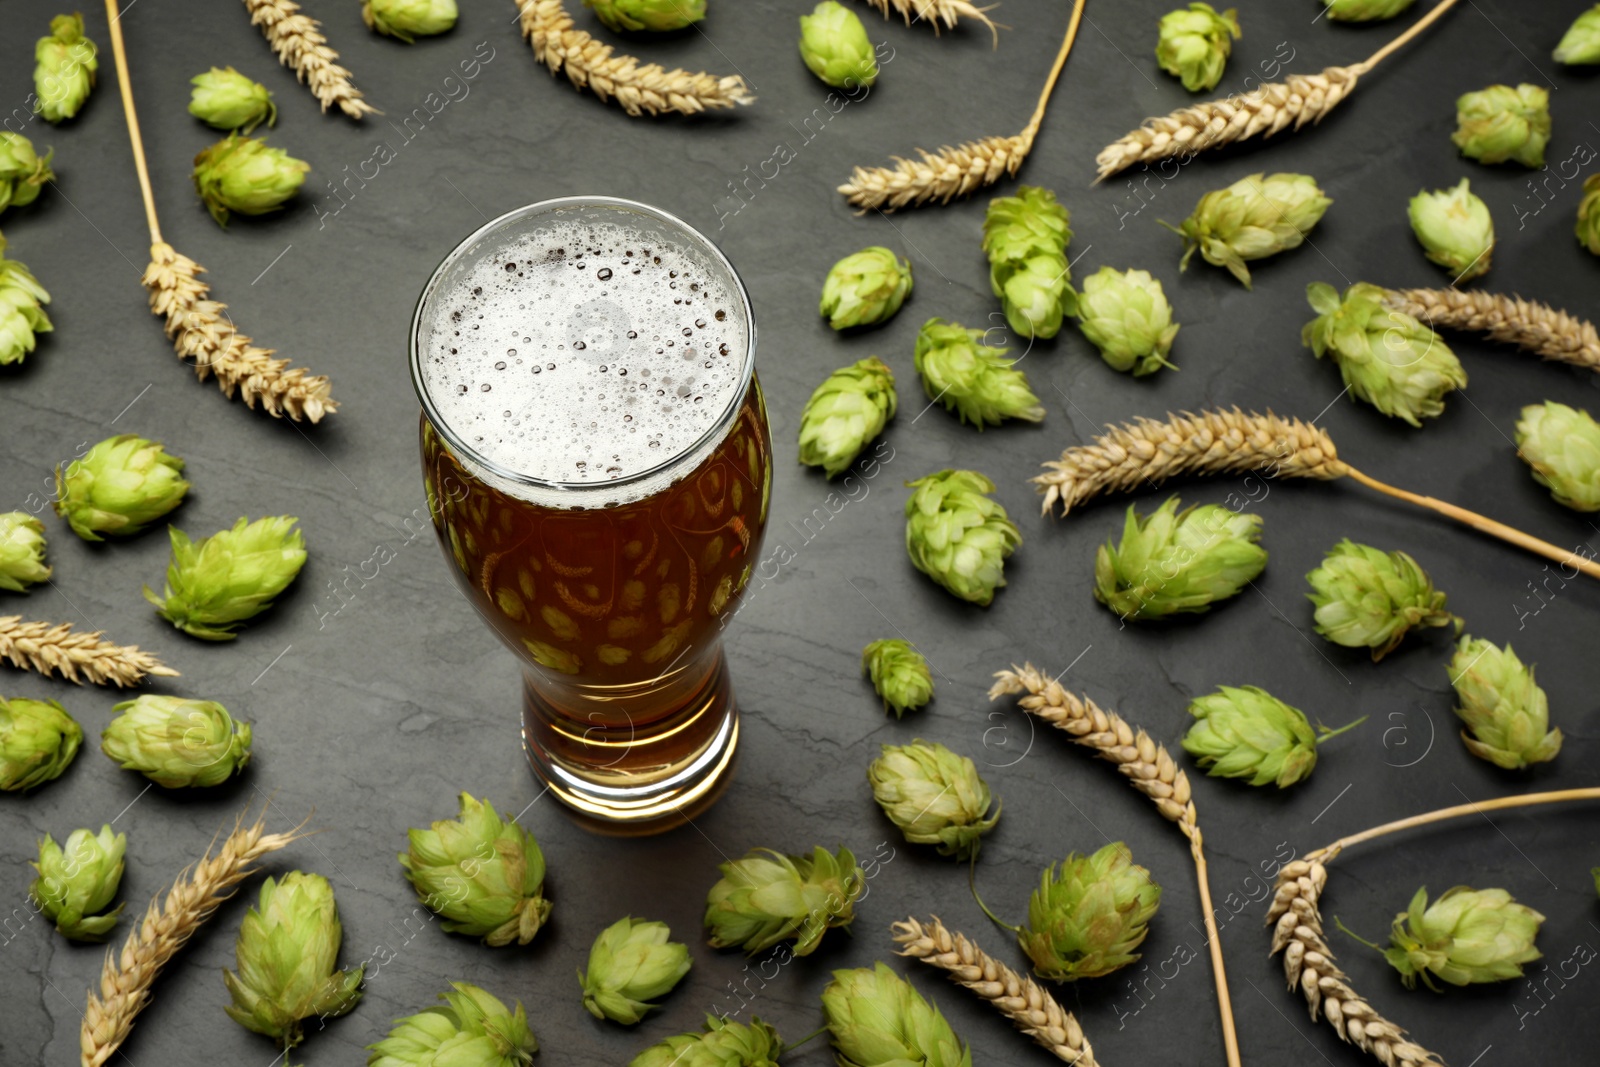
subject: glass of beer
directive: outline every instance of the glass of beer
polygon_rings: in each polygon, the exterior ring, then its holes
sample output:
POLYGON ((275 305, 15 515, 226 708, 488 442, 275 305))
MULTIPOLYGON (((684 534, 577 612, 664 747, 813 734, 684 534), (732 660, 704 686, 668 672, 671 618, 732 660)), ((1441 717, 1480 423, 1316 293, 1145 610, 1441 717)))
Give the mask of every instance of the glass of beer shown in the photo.
POLYGON ((568 197, 517 209, 479 228, 445 258, 423 290, 411 329, 411 369, 422 408, 421 449, 428 503, 438 537, 456 580, 487 623, 525 664, 522 740, 533 768, 558 798, 606 829, 643 833, 676 824, 710 804, 727 780, 740 727, 720 639, 758 559, 770 495, 771 445, 764 403, 754 372, 755 326, 749 299, 731 264, 705 236, 667 213, 639 203, 603 197, 568 197))

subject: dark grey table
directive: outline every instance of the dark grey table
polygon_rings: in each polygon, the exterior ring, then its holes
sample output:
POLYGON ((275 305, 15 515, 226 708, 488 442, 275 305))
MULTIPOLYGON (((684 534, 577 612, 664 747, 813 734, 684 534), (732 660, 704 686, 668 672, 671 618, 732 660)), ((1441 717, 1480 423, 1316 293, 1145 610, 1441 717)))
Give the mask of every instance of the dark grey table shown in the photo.
MULTIPOLYGON (((359 124, 327 116, 274 60, 240 5, 141 0, 124 17, 166 237, 201 263, 244 331, 332 378, 344 409, 319 427, 296 427, 243 409, 177 363, 139 288, 148 247, 100 9, 85 12, 105 56, 98 91, 77 123, 25 131, 55 153, 60 180, 31 207, 0 218, 11 248, 53 292, 56 330, 22 368, 0 374, 0 504, 36 508, 56 462, 114 431, 153 435, 187 460, 195 489, 175 520, 196 535, 263 513, 300 516, 312 557, 295 589, 231 645, 192 643, 158 620, 138 591, 161 578, 169 549, 159 531, 122 544, 84 545, 50 517, 55 584, 0 608, 95 628, 158 652, 184 674, 158 690, 217 699, 256 724, 255 761, 243 778, 204 794, 153 790, 94 750, 118 694, 5 671, 3 693, 60 698, 90 734, 79 760, 59 782, 0 802, 0 896, 11 919, 0 947, 0 1059, 7 1067, 73 1063, 82 1004, 103 956, 24 919, 36 838, 111 821, 128 834, 127 923, 240 809, 266 804, 275 830, 309 814, 324 831, 267 864, 322 872, 337 886, 348 962, 371 959, 364 1003, 308 1040, 294 1062, 361 1064, 362 1048, 458 978, 525 1001, 549 1064, 611 1064, 736 1002, 744 960, 703 947, 700 913, 718 863, 759 845, 800 852, 818 843, 885 855, 854 927, 759 987, 747 1008, 795 1038, 821 1025, 817 996, 831 970, 890 958, 889 922, 934 911, 1014 964, 1022 957, 968 899, 965 870, 902 841, 872 803, 863 771, 880 744, 925 736, 974 756, 1006 808, 977 873, 991 906, 1019 918, 1044 865, 1122 839, 1166 890, 1139 966, 1060 990, 1108 1064, 1221 1062, 1222 1051, 1190 863, 1182 838, 1107 768, 984 695, 991 671, 1029 659, 1176 744, 1189 698, 1224 684, 1259 684, 1330 723, 1370 721, 1327 747, 1314 779, 1283 794, 1195 777, 1246 1062, 1363 1062, 1284 988, 1262 928, 1260 868, 1390 818, 1477 798, 1597 782, 1594 640, 1600 585, 1550 580, 1543 561, 1347 484, 1276 484, 1259 504, 1272 561, 1255 591, 1193 623, 1125 629, 1090 597, 1093 549, 1119 527, 1124 500, 1043 519, 1027 477, 1109 420, 1232 403, 1321 419, 1353 463, 1382 478, 1488 512, 1559 544, 1600 546, 1596 526, 1553 503, 1516 458, 1509 437, 1520 406, 1550 398, 1595 408, 1594 375, 1454 337, 1472 384, 1419 432, 1339 397, 1338 373, 1299 346, 1308 281, 1439 284, 1407 228, 1406 198, 1467 175, 1492 208, 1502 240, 1483 288, 1520 292, 1593 317, 1600 265, 1571 239, 1579 181, 1560 181, 1560 165, 1600 145, 1596 82, 1547 58, 1581 2, 1471 0, 1366 82, 1321 128, 1195 162, 1164 186, 1090 185, 1094 151, 1142 119, 1190 99, 1151 57, 1161 3, 1096 0, 1023 180, 1053 187, 1072 211, 1078 276, 1106 264, 1154 271, 1183 321, 1172 371, 1138 382, 1110 371, 1071 327, 1024 363, 1049 412, 1043 424, 977 433, 922 405, 910 357, 917 324, 933 314, 985 326, 995 310, 978 241, 985 201, 857 219, 833 189, 857 162, 1021 128, 1060 36, 1067 4, 1006 0, 998 52, 979 26, 943 36, 860 12, 894 54, 871 97, 833 114, 794 51, 801 4, 713 2, 703 31, 636 46, 652 60, 751 76, 760 102, 731 116, 641 121, 549 77, 516 32, 511 2, 470 0, 454 33, 410 47, 365 32, 355 0, 308 3, 385 117, 359 124), (741 270, 755 301, 777 461, 768 551, 783 540, 796 556, 740 615, 728 645, 746 721, 738 780, 697 825, 644 841, 591 837, 540 794, 516 742, 518 669, 457 592, 425 526, 404 340, 415 296, 440 256, 485 219, 533 200, 585 191, 645 199, 709 231, 741 270), (1567 744, 1556 763, 1508 775, 1470 756, 1456 738, 1443 630, 1413 640, 1379 665, 1313 635, 1303 575, 1341 535, 1415 553, 1472 629, 1535 662, 1567 744), (521 816, 545 846, 555 918, 529 949, 487 949, 428 923, 394 859, 407 827, 452 815, 462 789, 521 816), (271 139, 313 164, 304 192, 283 214, 217 229, 189 189, 189 158, 214 137, 185 114, 190 75, 230 63, 274 89, 281 116, 271 139), (991 609, 959 604, 912 570, 901 547, 903 481, 953 464, 987 471, 1026 538, 991 609), (1155 220, 1181 221, 1202 193, 1264 168, 1313 173, 1335 201, 1310 246, 1258 267, 1254 293, 1204 265, 1178 274, 1179 242, 1155 220), (888 433, 895 454, 863 498, 804 530, 830 487, 794 461, 798 411, 826 371, 876 352, 901 375, 902 413, 888 433), (695 969, 659 1014, 632 1031, 597 1023, 582 1011, 574 975, 598 929, 627 912, 662 919, 694 947, 695 969), (1455 95, 1497 81, 1549 85, 1555 118, 1548 176, 1463 162, 1449 143, 1455 95), (821 276, 838 256, 880 242, 912 256, 918 288, 903 313, 882 331, 838 339, 815 314, 821 276), (898 631, 921 645, 939 672, 937 700, 897 725, 857 677, 860 646, 898 631), (391 126, 477 53, 482 73, 408 141, 391 126), (795 156, 734 215, 723 198, 783 143, 795 156), (330 190, 384 142, 395 157, 340 205, 330 190), (381 545, 394 560, 360 578, 381 545)), ((1338 934, 1333 941, 1359 987, 1455 1066, 1584 1061, 1600 1036, 1600 973, 1561 964, 1600 945, 1590 866, 1600 860, 1593 806, 1467 820, 1346 854, 1326 902, 1352 928, 1379 937, 1418 885, 1500 884, 1548 916, 1529 980, 1438 995, 1406 992, 1380 958, 1338 934)), ((169 969, 124 1051, 128 1064, 269 1064, 275 1050, 222 1015, 242 899, 231 902, 169 969)), ((1273 63, 1300 73, 1362 58, 1397 30, 1329 25, 1315 0, 1254 1, 1222 90, 1273 63)), ((926 970, 912 973, 987 1064, 1044 1064, 1049 1058, 979 1003, 926 970)), ((33 41, 59 6, 28 0, 4 5, 0 113, 23 117, 33 41)), ((1222 501, 1232 481, 1179 485, 1186 501, 1222 501)), ((827 1062, 819 1042, 791 1061, 827 1062)))

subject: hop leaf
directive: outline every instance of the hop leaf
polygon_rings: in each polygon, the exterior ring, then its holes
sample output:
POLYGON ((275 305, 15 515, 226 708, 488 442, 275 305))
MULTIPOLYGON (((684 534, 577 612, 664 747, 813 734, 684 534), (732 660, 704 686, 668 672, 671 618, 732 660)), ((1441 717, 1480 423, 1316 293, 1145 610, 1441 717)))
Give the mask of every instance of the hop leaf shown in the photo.
POLYGON ((1171 322, 1172 311, 1159 281, 1143 269, 1121 272, 1105 266, 1086 279, 1076 302, 1081 331, 1099 350, 1104 361, 1114 369, 1144 377, 1172 364, 1166 358, 1180 326, 1171 322))
POLYGON ((271 92, 263 85, 240 73, 231 67, 215 68, 191 78, 191 99, 188 109, 190 114, 214 128, 248 134, 264 121, 270 126, 275 125, 276 111, 271 92))
POLYGON ((1531 764, 1552 760, 1561 749, 1563 737, 1559 729, 1549 730, 1547 694, 1535 683, 1533 668, 1522 663, 1508 644, 1503 650, 1489 641, 1463 636, 1449 666, 1449 676, 1460 703, 1455 711, 1466 726, 1461 735, 1471 753, 1505 769, 1522 769, 1531 764))
POLYGON ((233 1000, 224 1010, 244 1028, 272 1038, 286 1051, 302 1042, 302 1019, 336 1017, 349 1012, 360 1000, 365 964, 341 972, 335 969, 343 935, 331 884, 322 876, 293 870, 278 881, 269 876, 262 885, 258 905, 250 909, 242 920, 236 945, 237 972, 224 972, 224 982, 233 1000))
POLYGON ((462 792, 458 819, 435 821, 429 830, 409 829, 409 851, 399 854, 400 865, 424 904, 445 919, 444 930, 481 938, 495 948, 512 942, 527 945, 548 920, 553 904, 542 896, 546 862, 534 836, 509 817, 503 821, 487 800, 479 801, 462 792))
POLYGON ((1487 203, 1471 192, 1468 179, 1463 178, 1459 184, 1447 190, 1421 191, 1409 202, 1408 216, 1413 230, 1429 259, 1451 271, 1454 285, 1481 276, 1489 270, 1491 255, 1495 242, 1493 223, 1487 203))
POLYGON ((668 993, 690 971, 691 959, 686 945, 670 941, 668 924, 624 917, 610 926, 597 937, 590 951, 587 972, 579 974, 584 1006, 595 1017, 629 1025, 637 1024, 655 1004, 650 1002, 668 993))
POLYGON ((990 814, 993 799, 987 783, 979 776, 972 759, 958 755, 944 745, 917 740, 905 746, 882 745, 881 755, 869 765, 868 776, 876 802, 911 844, 934 844, 939 854, 972 861, 979 851, 982 837, 992 830, 1000 817, 1000 805, 990 814))
POLYGON ((933 317, 922 325, 915 345, 914 364, 923 381, 925 393, 933 402, 942 402, 946 409, 956 412, 961 422, 974 424, 980 431, 987 425, 999 425, 1005 418, 1017 418, 1032 422, 1041 421, 1045 414, 1024 373, 1015 369, 1013 362, 1003 359, 1006 349, 980 345, 981 332, 933 317))
POLYGON ((838 1067, 971 1067, 971 1051, 959 1038, 942 1015, 907 982, 881 961, 871 969, 837 970, 821 995, 826 1023, 836 1049, 838 1067))
POLYGON ((1022 185, 1015 196, 994 198, 987 208, 983 231, 983 249, 989 258, 992 291, 999 298, 1010 329, 1023 338, 1051 338, 1059 332, 1065 314, 1076 314, 1076 295, 1071 288, 1069 264, 1065 253, 1072 236, 1069 214, 1049 189, 1022 185))
POLYGON ((1262 524, 1260 516, 1239 514, 1219 505, 1194 506, 1178 512, 1182 501, 1174 495, 1149 516, 1140 517, 1131 505, 1127 511, 1120 545, 1104 544, 1097 551, 1095 597, 1123 619, 1150 620, 1175 614, 1206 612, 1214 602, 1235 596, 1264 570, 1268 553, 1259 546, 1262 524))
POLYGON ((1254 787, 1274 783, 1283 789, 1309 777, 1316 765, 1318 744, 1361 723, 1366 717, 1333 731, 1323 726, 1314 731, 1303 713, 1259 688, 1222 686, 1217 693, 1194 699, 1187 709, 1196 719, 1181 744, 1211 776, 1245 779, 1254 787))
POLYGON ((11 206, 21 207, 32 203, 38 196, 44 185, 57 177, 49 165, 54 149, 42 157, 37 155, 31 142, 23 135, 0 129, 0 212, 11 206))
POLYGON ((225 228, 232 212, 248 215, 259 215, 276 210, 300 189, 310 165, 266 144, 265 139, 245 137, 234 133, 199 153, 194 160, 193 179, 197 192, 215 221, 225 228))
POLYGON ((782 1047, 782 1039, 772 1026, 753 1016, 748 1025, 708 1015, 703 1033, 672 1036, 646 1049, 631 1060, 627 1067, 777 1067, 777 1060, 782 1047))
POLYGON ((1556 61, 1568 65, 1600 64, 1600 3, 1577 17, 1560 40, 1552 55, 1556 61))
POLYGON ((1430 578, 1409 554, 1399 551, 1387 552, 1344 539, 1328 552, 1321 565, 1308 574, 1317 632, 1337 645, 1354 648, 1369 647, 1375 662, 1394 649, 1410 629, 1421 627, 1441 627, 1454 623, 1458 633, 1462 621, 1445 609, 1446 595, 1436 590, 1430 578))
POLYGON ((169 528, 172 550, 164 593, 158 598, 147 585, 143 594, 176 628, 204 640, 224 641, 234 639, 238 624, 263 612, 297 576, 306 559, 303 537, 292 516, 277 516, 251 522, 241 517, 230 530, 221 531, 196 543, 175 527, 169 528))
POLYGON ((31 515, 18 511, 0 514, 0 589, 16 592, 26 592, 28 586, 48 580, 53 570, 45 562, 46 543, 43 524, 31 515))
POLYGON ((881 639, 865 645, 862 655, 862 668, 870 677, 875 690, 883 700, 886 708, 894 711, 898 720, 906 711, 920 709, 932 699, 933 683, 926 659, 908 642, 900 639, 881 639))
MULTIPOLYGON (((48 293, 22 262, 4 258, 5 238, 0 234, 0 365, 19 363, 36 348, 36 334, 52 332, 53 326, 42 306, 51 300, 48 293)), ((6 133, 0 131, 0 211, 8 194, 8 183, 3 174, 6 133)))
POLYGON ((1020 532, 1001 505, 986 495, 996 488, 988 478, 975 471, 946 469, 905 484, 914 489, 905 506, 907 551, 915 567, 957 597, 986 607, 991 602, 996 589, 1005 585, 1004 562, 1022 542, 1020 532))
POLYGON ((1030 898, 1027 923, 1019 932, 1019 943, 1041 977, 1062 981, 1103 976, 1140 959, 1133 950, 1147 937, 1148 923, 1158 909, 1161 891, 1144 867, 1133 864, 1127 845, 1114 841, 1091 855, 1071 854, 1058 866, 1045 869, 1040 887, 1030 898))
POLYGON ((1542 958, 1534 943, 1545 916, 1517 902, 1503 889, 1474 890, 1464 885, 1450 888, 1429 906, 1425 887, 1418 890, 1406 911, 1396 915, 1391 936, 1391 947, 1384 951, 1385 959, 1400 973, 1407 988, 1414 988, 1419 977, 1431 989, 1439 991, 1434 979, 1458 986, 1506 980, 1522 976, 1522 964, 1542 958))
POLYGON ((1252 278, 1244 262, 1264 258, 1299 246, 1332 203, 1308 174, 1279 173, 1268 176, 1258 173, 1201 197, 1193 214, 1177 227, 1167 226, 1184 238, 1185 252, 1179 268, 1185 271, 1192 256, 1197 250, 1207 262, 1228 269, 1249 290, 1252 278))
POLYGON ((1594 174, 1585 180, 1583 187, 1583 194, 1578 207, 1575 233, 1581 244, 1592 254, 1600 257, 1600 174, 1594 174))
POLYGON ((1340 21, 1371 21, 1384 20, 1396 17, 1408 9, 1414 0, 1323 0, 1326 6, 1326 12, 1331 20, 1340 21))
POLYGON ((834 330, 879 325, 895 315, 914 286, 910 261, 898 259, 890 249, 882 246, 873 246, 845 257, 834 264, 825 278, 819 309, 834 330))
POLYGON ((1531 469, 1535 482, 1551 490, 1552 497, 1562 505, 1583 512, 1600 511, 1600 426, 1587 412, 1553 401, 1524 407, 1514 432, 1518 454, 1531 469))
POLYGON ((0 790, 11 791, 26 790, 59 777, 75 757, 83 737, 81 728, 58 702, 15 698, 8 700, 0 697, 0 790))
POLYGON ((394 37, 409 44, 418 36, 430 36, 444 33, 455 25, 458 15, 456 0, 363 0, 362 17, 367 27, 381 34, 394 37))
POLYGON ((448 1004, 396 1020, 387 1037, 369 1046, 368 1067, 450 1067, 459 1063, 463 1067, 530 1067, 538 1047, 520 1000, 513 1011, 483 988, 464 982, 452 982, 453 992, 438 995, 448 1004))
POLYGON ((801 31, 799 50, 806 67, 824 83, 837 88, 871 87, 875 82, 879 72, 874 49, 860 18, 851 10, 834 0, 821 0, 810 14, 799 18, 801 31))
POLYGON ((125 769, 138 771, 165 788, 207 787, 219 784, 247 766, 251 757, 252 729, 249 723, 236 722, 220 703, 155 694, 144 694, 115 706, 116 715, 102 733, 101 750, 125 769))
POLYGON ((1242 35, 1235 8, 1218 13, 1209 3, 1191 2, 1187 8, 1171 11, 1160 19, 1156 54, 1161 69, 1180 79, 1185 88, 1191 92, 1211 90, 1220 82, 1233 42, 1242 35))
POLYGON ((1544 153, 1551 131, 1547 89, 1523 82, 1515 88, 1504 85, 1493 85, 1483 90, 1466 93, 1457 99, 1457 129, 1451 138, 1464 155, 1486 164, 1495 164, 1512 160, 1534 169, 1544 166, 1544 153))
POLYGON ((706 0, 584 0, 604 25, 615 32, 638 31, 666 32, 684 28, 703 19, 706 12, 706 0))
POLYGON ((56 511, 83 540, 100 541, 107 534, 122 536, 138 533, 182 504, 190 484, 182 476, 185 461, 164 451, 162 444, 127 433, 102 440, 80 458, 56 469, 56 511))
POLYGON ((98 67, 97 48, 84 34, 84 24, 80 14, 54 16, 50 24, 51 34, 41 38, 36 42, 34 75, 35 95, 34 111, 48 122, 56 123, 75 117, 86 101, 94 84, 98 67))
POLYGON ((126 835, 114 833, 109 825, 104 825, 98 835, 88 829, 76 829, 68 836, 65 847, 59 846, 48 833, 39 843, 39 859, 31 864, 38 873, 30 888, 30 897, 43 916, 55 924, 57 931, 71 940, 102 941, 115 925, 125 903, 105 912, 117 892, 124 869, 126 835))
POLYGON ((805 956, 815 951, 827 929, 848 927, 854 919, 854 903, 864 890, 866 876, 847 848, 833 855, 819 846, 809 855, 785 855, 769 849, 753 849, 743 857, 720 865, 721 878, 708 893, 704 921, 712 948, 740 947, 753 954, 785 940, 794 940, 793 956, 805 956))
POLYGON ((897 398, 892 370, 875 356, 869 357, 833 372, 814 391, 801 414, 799 437, 799 459, 804 465, 823 467, 830 479, 848 469, 866 445, 880 434, 897 409, 897 398))

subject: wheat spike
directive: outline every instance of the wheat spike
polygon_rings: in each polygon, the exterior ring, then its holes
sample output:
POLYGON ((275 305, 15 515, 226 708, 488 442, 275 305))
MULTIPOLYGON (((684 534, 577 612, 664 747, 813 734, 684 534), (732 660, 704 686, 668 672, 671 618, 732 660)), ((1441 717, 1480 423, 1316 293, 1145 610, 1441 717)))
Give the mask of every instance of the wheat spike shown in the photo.
POLYGON ((1510 344, 1547 359, 1600 371, 1600 336, 1592 323, 1551 306, 1513 296, 1456 290, 1404 289, 1388 291, 1384 301, 1390 308, 1412 316, 1434 327, 1485 333, 1493 340, 1510 344))
POLYGON ((888 18, 894 13, 900 13, 908 26, 917 21, 929 23, 937 35, 942 28, 955 29, 960 18, 966 18, 982 22, 991 32, 997 47, 998 41, 998 29, 985 13, 998 5, 980 8, 965 0, 866 0, 870 5, 888 18))
POLYGON ((954 982, 976 993, 1014 1023, 1017 1028, 1062 1061, 1082 1067, 1098 1067, 1093 1050, 1077 1019, 1032 979, 1020 974, 987 954, 971 938, 949 931, 936 916, 924 925, 913 917, 893 924, 894 940, 902 946, 899 953, 945 971, 954 982))
POLYGON ((589 88, 603 101, 613 98, 631 116, 672 112, 692 115, 706 110, 750 104, 754 99, 742 76, 719 76, 676 69, 667 70, 656 64, 643 65, 634 57, 615 53, 612 46, 601 43, 588 33, 577 29, 560 0, 519 0, 522 34, 530 40, 535 56, 555 74, 563 73, 577 89, 589 88))
POLYGON ((84 682, 125 688, 138 685, 146 675, 176 677, 180 673, 164 665, 155 657, 133 646, 121 646, 103 639, 101 632, 76 633, 70 624, 53 624, 23 620, 15 615, 0 617, 0 657, 16 667, 33 670, 43 675, 58 674, 66 680, 80 684, 84 682))
POLYGON ((163 899, 154 896, 139 927, 128 935, 119 956, 108 952, 103 966, 98 991, 90 990, 80 1035, 81 1067, 99 1067, 109 1060, 127 1038, 137 1016, 150 1000, 151 987, 163 967, 232 893, 235 886, 255 871, 251 864, 264 855, 280 849, 304 836, 300 826, 282 834, 265 834, 264 815, 247 827, 237 818, 233 830, 214 856, 209 849, 199 862, 181 872, 163 899))
POLYGON ((243 0, 253 24, 260 28, 282 64, 295 71, 298 80, 307 86, 319 101, 323 112, 334 106, 350 118, 360 120, 366 115, 377 113, 350 80, 351 72, 338 63, 339 54, 329 46, 318 22, 300 12, 300 6, 292 0, 243 0))

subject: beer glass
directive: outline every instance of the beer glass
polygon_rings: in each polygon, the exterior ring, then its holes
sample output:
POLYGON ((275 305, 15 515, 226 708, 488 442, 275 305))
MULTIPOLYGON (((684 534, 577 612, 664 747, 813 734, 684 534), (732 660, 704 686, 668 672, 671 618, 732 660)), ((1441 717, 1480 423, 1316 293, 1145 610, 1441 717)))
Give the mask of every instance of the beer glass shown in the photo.
POLYGON ((740 728, 719 634, 737 608, 761 545, 770 492, 771 445, 764 403, 754 372, 755 325, 747 294, 729 262, 707 238, 666 212, 638 203, 605 197, 569 197, 526 206, 485 224, 447 256, 422 291, 411 329, 411 369, 422 409, 421 447, 428 506, 448 564, 472 604, 525 667, 522 741, 535 771, 562 802, 611 829, 644 832, 675 824, 709 804, 727 778, 740 728))

